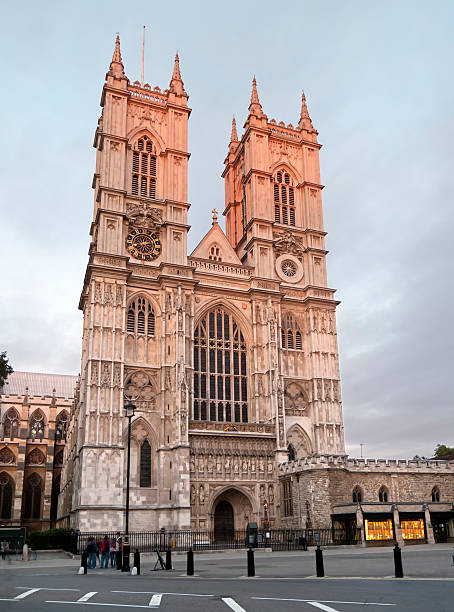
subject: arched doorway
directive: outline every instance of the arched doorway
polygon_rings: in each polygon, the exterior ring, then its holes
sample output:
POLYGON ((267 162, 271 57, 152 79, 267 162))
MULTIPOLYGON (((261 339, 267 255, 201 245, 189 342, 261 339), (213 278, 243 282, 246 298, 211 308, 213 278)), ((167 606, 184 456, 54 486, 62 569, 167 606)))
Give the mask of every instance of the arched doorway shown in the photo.
POLYGON ((214 536, 216 541, 224 541, 233 539, 234 535, 234 511, 232 506, 227 500, 222 500, 216 506, 214 514, 214 536))

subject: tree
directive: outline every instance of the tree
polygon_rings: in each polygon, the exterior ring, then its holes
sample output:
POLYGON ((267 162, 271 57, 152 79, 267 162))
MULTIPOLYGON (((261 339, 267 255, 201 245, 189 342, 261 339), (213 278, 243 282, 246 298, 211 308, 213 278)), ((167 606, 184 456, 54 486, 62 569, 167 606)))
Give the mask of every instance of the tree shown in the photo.
POLYGON ((9 364, 6 351, 0 352, 0 390, 1 390, 9 375, 14 371, 11 365, 9 364))
POLYGON ((437 445, 434 451, 434 456, 437 458, 442 458, 449 455, 454 455, 454 449, 453 447, 449 447, 443 444, 437 444, 437 445))

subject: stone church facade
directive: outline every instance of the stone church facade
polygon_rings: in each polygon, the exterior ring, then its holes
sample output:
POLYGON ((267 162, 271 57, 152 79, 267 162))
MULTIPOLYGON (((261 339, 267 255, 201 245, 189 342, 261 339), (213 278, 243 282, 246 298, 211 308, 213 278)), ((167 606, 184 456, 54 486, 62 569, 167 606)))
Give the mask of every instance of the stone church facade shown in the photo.
POLYGON ((215 209, 210 229, 189 256, 187 250, 189 200, 187 196, 189 107, 177 56, 168 90, 130 81, 125 75, 118 39, 101 94, 102 111, 95 134, 96 166, 93 179, 94 205, 88 263, 79 305, 84 319, 81 370, 70 415, 58 507, 59 524, 86 531, 121 530, 124 526, 127 426, 123 405, 130 399, 137 408, 132 424, 131 457, 130 530, 207 529, 222 536, 251 522, 268 527, 279 526, 313 528, 334 526, 347 532, 361 527, 364 539, 433 540, 439 532, 454 538, 454 462, 408 462, 348 459, 345 452, 335 310, 338 304, 327 282, 318 135, 312 123, 303 93, 299 123, 286 125, 264 115, 254 78, 249 110, 240 138, 234 119, 224 167, 226 233, 219 226, 215 209))
POLYGON ((344 455, 344 445, 335 314, 334 290, 327 286, 319 161, 319 146, 303 95, 300 120, 294 127, 268 119, 261 106, 254 78, 248 116, 240 139, 234 121, 224 169, 226 234, 218 224, 215 210, 210 230, 189 256, 187 252, 187 212, 188 120, 191 112, 176 58, 168 90, 129 82, 124 72, 118 38, 101 98, 102 112, 95 134, 96 168, 93 180, 94 207, 89 258, 80 304, 84 319, 80 385, 68 432, 67 456, 60 498, 60 516, 82 530, 123 527, 125 464, 124 398, 131 398, 138 409, 132 425, 131 528, 213 528, 226 521, 241 529, 250 521, 263 523, 266 499, 269 524, 279 524, 278 465, 286 460, 290 443, 299 457, 315 454, 344 455))

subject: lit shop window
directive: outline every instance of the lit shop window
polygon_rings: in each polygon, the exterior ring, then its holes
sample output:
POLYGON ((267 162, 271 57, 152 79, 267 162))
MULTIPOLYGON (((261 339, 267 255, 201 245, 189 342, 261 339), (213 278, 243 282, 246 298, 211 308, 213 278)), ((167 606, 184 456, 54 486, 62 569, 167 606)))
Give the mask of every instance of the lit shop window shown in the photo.
POLYGON ((365 528, 366 540, 374 541, 387 540, 394 540, 393 529, 392 520, 390 519, 378 521, 372 521, 365 519, 365 528))
POLYGON ((401 520, 402 537, 404 540, 409 539, 413 540, 420 539, 425 539, 424 522, 422 518, 415 520, 401 520))

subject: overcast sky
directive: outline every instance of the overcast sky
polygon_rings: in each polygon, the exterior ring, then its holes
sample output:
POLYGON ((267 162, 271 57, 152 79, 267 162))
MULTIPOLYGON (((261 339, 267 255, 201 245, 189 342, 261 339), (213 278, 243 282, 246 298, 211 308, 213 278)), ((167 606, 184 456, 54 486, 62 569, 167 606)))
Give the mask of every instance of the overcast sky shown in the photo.
POLYGON ((358 457, 363 443, 365 457, 431 455, 438 441, 454 446, 453 407, 453 215, 454 2, 387 1, 231 1, 227 3, 189 1, 127 3, 110 1, 3 2, 0 47, 2 66, 0 196, 0 242, 3 256, 0 310, 0 350, 7 350, 15 370, 79 373, 82 317, 77 307, 87 259, 92 212, 93 136, 98 117, 101 89, 113 50, 115 34, 119 30, 125 72, 132 81, 140 78, 142 24, 147 26, 145 80, 164 89, 169 83, 175 51, 179 50, 181 71, 191 108, 189 185, 190 213, 190 251, 210 226, 212 208, 224 209, 222 172, 233 112, 241 127, 247 115, 252 75, 256 75, 261 103, 270 120, 298 123, 302 88, 306 93, 310 113, 322 144, 321 161, 330 286, 338 289, 338 328, 347 450, 358 457))

